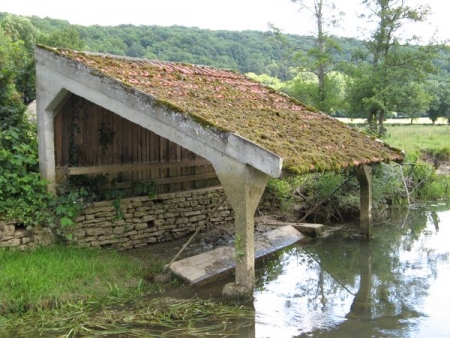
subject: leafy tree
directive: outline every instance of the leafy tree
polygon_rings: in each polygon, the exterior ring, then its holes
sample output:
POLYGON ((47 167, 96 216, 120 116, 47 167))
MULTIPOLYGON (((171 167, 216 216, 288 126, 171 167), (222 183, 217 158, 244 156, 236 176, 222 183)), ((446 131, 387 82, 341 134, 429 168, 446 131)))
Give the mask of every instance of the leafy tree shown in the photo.
POLYGON ((82 50, 85 48, 85 44, 81 38, 77 30, 73 27, 66 27, 59 30, 55 30, 50 33, 46 36, 44 36, 39 39, 41 43, 52 47, 73 49, 74 50, 82 50))
POLYGON ((22 98, 16 87, 17 69, 17 60, 20 60, 26 52, 23 47, 23 43, 19 42, 14 42, 9 36, 5 34, 4 30, 0 27, 0 130, 10 126, 17 126, 23 118, 25 107, 23 103, 22 98))
MULTIPOLYGON (((341 49, 337 39, 331 36, 328 30, 337 25, 337 18, 336 13, 343 15, 336 10, 336 6, 333 2, 325 0, 290 0, 299 5, 301 15, 305 13, 314 20, 315 28, 311 42, 299 50, 295 46, 291 46, 292 53, 292 63, 296 72, 301 72, 312 73, 316 77, 316 81, 305 80, 306 78, 301 76, 297 77, 296 90, 294 91, 299 99, 318 108, 323 111, 331 113, 333 105, 336 109, 339 100, 328 90, 333 87, 334 79, 330 74, 336 69, 337 60, 336 56, 340 53, 341 49)), ((284 44, 288 44, 289 40, 282 36, 280 31, 273 26, 273 30, 284 44)))
POLYGON ((427 101, 426 95, 412 95, 413 93, 417 94, 420 86, 412 85, 411 82, 424 83, 427 74, 433 70, 432 60, 437 57, 437 49, 432 45, 422 46, 410 44, 419 42, 415 36, 401 45, 399 33, 401 27, 408 22, 423 22, 429 13, 429 6, 420 6, 415 8, 408 6, 406 0, 363 0, 363 4, 369 9, 370 14, 364 17, 371 21, 375 21, 377 25, 370 38, 365 44, 365 50, 359 51, 356 56, 357 60, 361 62, 351 73, 353 80, 349 83, 348 98, 353 116, 363 113, 367 114, 369 124, 372 129, 382 134, 385 132, 383 121, 387 113, 394 111, 413 111, 412 106, 422 109, 426 107, 427 101))
POLYGON ((320 97, 321 90, 317 90, 319 86, 317 78, 314 73, 301 72, 292 80, 285 83, 285 86, 279 89, 292 96, 297 98, 303 102, 310 105, 321 108, 321 110, 330 114, 339 111, 346 111, 345 98, 345 85, 346 87, 345 75, 336 71, 331 71, 326 76, 323 85, 323 90, 326 94, 325 97, 320 97))
POLYGON ((35 97, 34 61, 33 50, 38 32, 34 27, 29 19, 25 17, 9 15, 6 15, 0 22, 0 28, 11 43, 15 44, 15 50, 12 59, 12 66, 14 70, 14 84, 17 91, 22 95, 22 99, 25 104, 30 103, 35 97))
POLYGON ((427 91, 432 95, 432 99, 429 107, 428 114, 434 125, 439 117, 447 118, 449 125, 450 123, 450 77, 437 77, 432 79, 427 82, 427 91))
POLYGON ((266 74, 258 75, 254 73, 247 73, 246 75, 250 78, 257 81, 262 83, 275 89, 280 90, 284 85, 278 78, 274 77, 272 77, 266 74))
POLYGON ((22 41, 25 48, 31 52, 33 50, 37 35, 38 31, 27 17, 12 15, 7 14, 1 21, 0 25, 6 35, 10 37, 14 41, 22 41))
POLYGON ((425 83, 409 82, 403 86, 403 90, 397 93, 397 100, 402 108, 402 113, 411 119, 411 125, 414 119, 419 117, 426 112, 429 108, 430 104, 432 100, 432 96, 427 90, 425 83))
POLYGON ((17 77, 22 74, 16 71, 21 69, 16 65, 19 61, 27 58, 28 52, 23 41, 12 39, 17 38, 9 29, 6 33, 0 25, 0 202, 0 215, 31 225, 36 224, 45 218, 45 203, 48 199, 45 182, 41 180, 38 171, 37 145, 35 128, 28 122, 24 115, 26 107, 23 103, 22 95, 16 89, 17 77), (43 211, 38 215, 39 210, 43 211))

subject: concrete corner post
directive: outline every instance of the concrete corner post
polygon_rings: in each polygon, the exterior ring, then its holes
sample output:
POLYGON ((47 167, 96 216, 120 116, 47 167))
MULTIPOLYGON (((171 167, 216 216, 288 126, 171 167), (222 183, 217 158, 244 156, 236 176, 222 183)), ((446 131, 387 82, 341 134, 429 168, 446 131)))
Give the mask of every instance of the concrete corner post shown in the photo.
POLYGON ((56 186, 55 159, 54 136, 54 107, 51 106, 52 101, 58 100, 60 96, 64 97, 68 94, 48 78, 46 73, 38 63, 36 66, 36 93, 37 115, 38 146, 39 154, 39 166, 41 177, 48 181, 47 190, 50 192, 56 192, 56 186))
POLYGON ((363 165, 356 166, 355 169, 356 176, 359 182, 360 188, 360 233, 368 238, 372 236, 371 216, 372 202, 372 169, 370 166, 362 164, 363 165))
MULTIPOLYGON (((252 296, 255 280, 255 261, 254 218, 254 214, 262 194, 270 177, 266 174, 247 165, 234 161, 221 161, 213 165, 223 187, 229 202, 234 211, 235 223, 235 244, 236 256, 235 283, 234 294, 236 292, 242 296, 252 296)), ((228 285, 227 289, 231 289, 228 285)))

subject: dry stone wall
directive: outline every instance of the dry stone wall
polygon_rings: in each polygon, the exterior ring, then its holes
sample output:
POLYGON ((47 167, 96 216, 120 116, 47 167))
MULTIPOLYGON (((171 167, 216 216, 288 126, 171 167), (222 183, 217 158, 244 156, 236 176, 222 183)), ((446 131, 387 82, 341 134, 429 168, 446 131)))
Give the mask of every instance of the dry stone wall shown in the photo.
MULTIPOLYGON (((156 198, 142 197, 129 198, 121 200, 120 207, 123 216, 118 219, 116 209, 111 201, 97 202, 85 209, 83 213, 76 219, 76 226, 65 228, 66 233, 80 246, 101 247, 111 247, 121 249, 125 249, 142 246, 153 243, 168 241, 185 236, 195 231, 198 227, 207 226, 207 218, 224 197, 223 188, 208 188, 204 189, 158 195, 156 198)), ((12 247, 25 248, 37 245, 44 245, 51 242, 50 235, 45 229, 25 229, 17 226, 12 222, 0 222, 0 247, 12 247)), ((212 227, 233 221, 233 212, 231 206, 225 202, 212 217, 208 226, 212 227)))
POLYGON ((4 247, 8 248, 9 247, 21 249, 23 250, 32 248, 38 245, 47 245, 54 242, 55 238, 50 229, 37 227, 32 228, 17 224, 13 221, 6 221, 0 220, 0 248, 4 247))

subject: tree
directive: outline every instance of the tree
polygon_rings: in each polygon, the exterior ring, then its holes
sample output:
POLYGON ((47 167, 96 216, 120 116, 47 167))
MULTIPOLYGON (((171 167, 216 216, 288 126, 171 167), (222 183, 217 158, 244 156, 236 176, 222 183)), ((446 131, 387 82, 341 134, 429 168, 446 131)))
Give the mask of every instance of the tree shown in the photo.
POLYGON ((17 91, 22 95, 22 100, 26 105, 35 99, 35 82, 34 78, 35 74, 34 65, 34 46, 38 32, 34 27, 29 19, 25 17, 11 15, 7 14, 0 22, 0 29, 2 29, 4 35, 8 38, 10 42, 16 45, 14 57, 12 61, 14 64, 14 83, 17 91))
POLYGON ((40 43, 53 47, 62 48, 66 48, 76 50, 82 50, 85 48, 85 44, 81 38, 77 30, 73 27, 65 27, 60 30, 55 30, 48 34, 49 35, 42 36, 39 40, 40 43))
POLYGON ((429 6, 419 6, 415 8, 408 6, 406 0, 363 0, 362 2, 367 8, 370 14, 361 16, 376 23, 376 27, 370 38, 365 44, 365 49, 356 54, 356 59, 360 62, 358 66, 352 69, 351 75, 356 79, 349 84, 348 97, 353 114, 366 113, 369 125, 374 131, 384 134, 385 130, 383 123, 386 114, 393 111, 413 111, 412 106, 422 109, 426 106, 426 99, 424 95, 411 95, 421 87, 410 84, 413 82, 424 83, 427 74, 433 70, 432 60, 437 57, 437 48, 432 44, 424 46, 417 45, 418 38, 414 37, 401 43, 399 33, 401 28, 405 23, 425 21, 430 11, 429 6))
MULTIPOLYGON (((333 107, 336 108, 338 100, 329 89, 333 88, 334 82, 334 77, 330 74, 336 69, 337 59, 337 54, 342 50, 336 38, 331 36, 328 30, 337 25, 337 20, 336 13, 343 15, 337 11, 334 2, 323 0, 290 0, 294 3, 298 3, 300 14, 306 15, 314 21, 315 25, 315 29, 313 35, 313 45, 305 49, 299 50, 293 46, 292 61, 296 72, 301 72, 312 73, 316 77, 316 81, 304 81, 305 77, 297 77, 296 90, 298 98, 306 103, 313 105, 322 111, 331 113, 333 107)), ((273 28, 276 34, 280 36, 281 32, 275 28, 273 28)), ((283 41, 288 42, 285 38, 283 41)))
POLYGON ((437 77, 427 82, 427 88, 428 92, 432 95, 432 99, 429 107, 428 114, 429 117, 432 121, 434 125, 439 117, 447 118, 449 125, 450 123, 450 78, 437 77))
POLYGON ((23 116, 25 109, 20 93, 16 90, 16 80, 17 60, 20 60, 26 52, 21 42, 14 42, 4 31, 0 25, 0 132, 8 127, 18 125, 23 118, 23 116))

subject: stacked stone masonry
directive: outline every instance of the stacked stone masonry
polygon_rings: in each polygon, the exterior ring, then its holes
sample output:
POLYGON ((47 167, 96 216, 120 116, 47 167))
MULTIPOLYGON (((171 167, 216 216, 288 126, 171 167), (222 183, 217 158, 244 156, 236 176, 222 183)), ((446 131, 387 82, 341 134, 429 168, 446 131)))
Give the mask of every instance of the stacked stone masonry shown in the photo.
POLYGON ((42 245, 48 245, 54 242, 55 238, 50 229, 37 227, 33 228, 17 224, 13 221, 8 221, 0 220, 0 248, 4 247, 8 248, 9 247, 15 248, 23 250, 31 248, 42 245))
MULTIPOLYGON (((155 198, 143 197, 138 197, 123 199, 119 205, 123 217, 118 217, 116 209, 111 201, 97 202, 85 209, 83 213, 76 219, 76 226, 65 229, 67 233, 79 246, 102 247, 111 247, 121 249, 127 249, 142 246, 152 243, 168 241, 185 236, 193 232, 199 227, 212 227, 234 221, 232 207, 226 201, 211 218, 209 224, 206 224, 208 217, 225 196, 222 188, 210 188, 205 189, 159 195, 155 198)), ((45 235, 36 233, 35 229, 25 229, 15 226, 13 222, 0 222, 0 247, 15 247, 24 248, 36 245, 48 244, 49 240, 45 235)), ((44 228, 39 231, 46 233, 44 228)))

